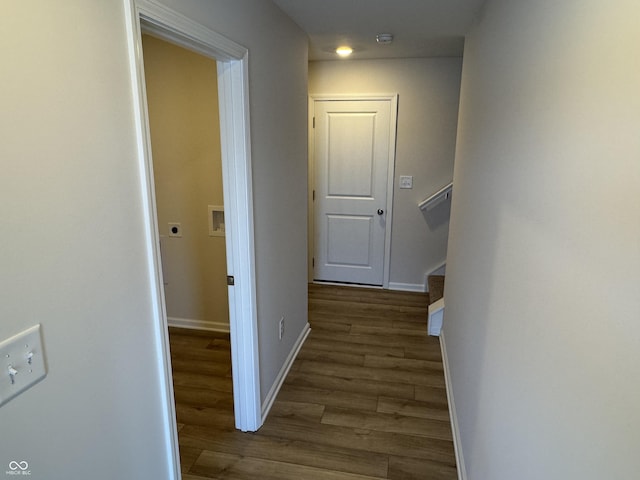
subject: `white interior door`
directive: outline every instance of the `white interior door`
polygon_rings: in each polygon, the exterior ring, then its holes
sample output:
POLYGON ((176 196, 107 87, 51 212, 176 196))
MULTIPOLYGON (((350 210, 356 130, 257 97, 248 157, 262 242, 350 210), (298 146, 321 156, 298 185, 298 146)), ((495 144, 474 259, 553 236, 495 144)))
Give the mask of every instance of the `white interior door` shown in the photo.
POLYGON ((395 144, 395 99, 389 98, 378 100, 314 100, 314 126, 315 200, 314 207, 315 227, 314 280, 383 286, 386 261, 388 239, 389 208, 389 177, 392 173, 393 159, 395 144))

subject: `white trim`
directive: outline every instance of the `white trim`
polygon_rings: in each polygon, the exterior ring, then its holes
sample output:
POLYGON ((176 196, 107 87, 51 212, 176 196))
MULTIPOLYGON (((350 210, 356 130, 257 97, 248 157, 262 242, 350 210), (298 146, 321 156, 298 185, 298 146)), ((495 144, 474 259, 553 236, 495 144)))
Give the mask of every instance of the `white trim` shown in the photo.
POLYGON ((161 256, 156 211, 152 165, 150 161, 150 150, 146 97, 146 91, 141 54, 141 34, 139 16, 135 6, 135 0, 124 0, 124 8, 132 92, 139 178, 141 185, 145 240, 150 288, 150 298, 154 323, 154 337, 156 348, 156 362, 160 371, 160 388, 164 398, 162 403, 163 429, 165 433, 165 443, 167 470, 171 479, 181 479, 181 473, 171 360, 169 352, 169 341, 162 272, 161 256))
POLYGON ((246 53, 247 49, 240 45, 196 22, 153 0, 134 0, 140 17, 144 22, 144 32, 170 41, 175 44, 210 58, 214 58, 219 61, 230 61, 242 59, 246 53))
POLYGON ((427 277, 431 275, 445 275, 446 271, 446 261, 445 261, 435 268, 432 269, 427 275, 427 277))
POLYGON ((441 298, 436 301, 432 303, 428 306, 428 313, 427 332, 429 336, 440 336, 442 329, 444 315, 444 311, 445 305, 444 298, 441 298))
POLYGON ((446 389, 450 415, 450 419, 453 437, 454 449, 456 458, 458 477, 459 480, 467 480, 467 476, 462 449, 460 433, 457 418, 450 372, 444 332, 443 330, 440 335, 440 344, 443 363, 446 389))
POLYGON ((218 80, 220 100, 220 123, 223 164, 224 204, 228 214, 225 219, 226 246, 228 274, 234 277, 236 285, 228 287, 229 301, 235 422, 236 428, 245 431, 255 431, 262 425, 260 391, 256 290, 252 181, 250 147, 248 81, 248 51, 240 61, 228 62, 218 62, 218 80))
POLYGON ((310 95, 310 99, 324 101, 330 100, 343 101, 369 101, 384 100, 397 99, 398 95, 397 93, 371 93, 363 94, 357 93, 351 94, 348 93, 344 94, 314 94, 310 95))
POLYGON ((189 319, 174 317, 167 317, 169 327, 173 327, 200 330, 211 331, 225 333, 230 333, 230 328, 229 323, 224 322, 204 321, 206 320, 189 319))
POLYGON ((383 283, 383 288, 389 288, 390 274, 391 248, 392 220, 393 204, 395 181, 395 160, 397 136, 397 121, 398 99, 398 94, 393 94, 390 99, 391 103, 391 107, 389 153, 388 178, 387 194, 386 217, 387 223, 385 245, 385 259, 383 283))
MULTIPOLYGON (((226 247, 228 275, 235 276, 235 287, 229 287, 229 303, 235 421, 238 429, 245 431, 256 431, 261 425, 261 411, 258 355, 252 187, 249 125, 248 72, 248 53, 247 49, 166 7, 151 0, 124 0, 134 12, 133 27, 129 48, 133 59, 132 76, 134 95, 139 99, 136 120, 140 125, 138 134, 144 190, 148 197, 148 242, 155 255, 151 268, 156 289, 160 291, 159 325, 166 330, 167 324, 162 287, 161 264, 159 258, 159 238, 157 226, 147 105, 142 53, 141 24, 154 35, 217 60, 224 201, 228 216, 226 222, 226 247)), ((172 401, 170 361, 168 343, 163 343, 162 362, 169 378, 168 383, 172 401)), ((171 405, 174 432, 172 450, 177 459, 177 430, 175 426, 175 406, 171 405)))
POLYGON ((309 323, 307 323, 300 334, 274 382, 265 399, 262 411, 262 422, 264 423, 276 399, 277 395, 291 368, 300 350, 311 331, 309 323))
MULTIPOLYGON (((389 289, 391 249, 392 218, 394 189, 397 130, 398 93, 388 93, 386 94, 314 94, 309 96, 309 127, 308 140, 309 170, 311 189, 315 191, 315 178, 311 172, 315 172, 313 119, 315 115, 315 101, 390 101, 390 122, 389 153, 386 212, 385 253, 383 272, 383 288, 389 289)), ((314 225, 310 229, 309 246, 311 250, 311 255, 315 255, 314 225)), ((310 211, 311 224, 315 225, 314 203, 312 201, 310 211)), ((310 269, 310 282, 314 276, 313 269, 310 269)))
POLYGON ((451 182, 439 190, 419 203, 418 206, 421 210, 425 212, 446 200, 450 200, 452 195, 453 182, 451 182))
POLYGON ((315 136, 313 120, 315 115, 314 108, 315 96, 309 96, 308 101, 308 133, 307 137, 308 143, 308 282, 313 282, 315 277, 314 265, 315 249, 315 160, 314 156, 315 140, 315 136))
POLYGON ((388 286, 389 290, 403 291, 412 292, 419 292, 423 293, 427 290, 425 284, 412 284, 396 282, 390 282, 388 286))

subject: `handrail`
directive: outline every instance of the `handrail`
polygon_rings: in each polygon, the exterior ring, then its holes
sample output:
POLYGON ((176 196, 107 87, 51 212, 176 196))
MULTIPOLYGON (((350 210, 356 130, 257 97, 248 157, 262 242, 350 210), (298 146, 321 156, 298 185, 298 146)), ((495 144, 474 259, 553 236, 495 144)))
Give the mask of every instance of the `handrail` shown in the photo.
POLYGON ((421 210, 425 211, 434 206, 442 202, 451 198, 452 193, 453 181, 447 185, 443 187, 439 190, 419 203, 418 206, 421 210))

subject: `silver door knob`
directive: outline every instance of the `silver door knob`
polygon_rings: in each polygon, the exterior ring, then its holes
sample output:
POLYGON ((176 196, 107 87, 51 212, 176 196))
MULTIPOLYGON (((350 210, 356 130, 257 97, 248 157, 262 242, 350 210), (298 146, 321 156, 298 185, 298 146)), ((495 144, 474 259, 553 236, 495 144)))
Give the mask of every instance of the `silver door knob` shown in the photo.
POLYGON ((384 214, 384 210, 380 209, 378 209, 377 212, 378 215, 382 215, 384 214))

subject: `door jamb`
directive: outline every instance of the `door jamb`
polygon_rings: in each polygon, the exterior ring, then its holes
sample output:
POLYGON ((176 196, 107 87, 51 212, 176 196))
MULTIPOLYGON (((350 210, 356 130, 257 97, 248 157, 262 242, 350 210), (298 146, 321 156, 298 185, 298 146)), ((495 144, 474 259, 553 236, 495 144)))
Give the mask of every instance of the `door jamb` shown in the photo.
MULTIPOLYGON (((390 101, 390 129, 389 154, 386 209, 385 256, 382 288, 389 289, 390 274, 391 239, 395 168, 395 161, 397 130, 398 93, 388 94, 309 94, 309 104, 308 108, 309 116, 308 123, 309 127, 308 142, 309 162, 308 169, 310 196, 315 192, 315 166, 314 149, 315 133, 314 129, 315 101, 390 101)), ((311 259, 315 254, 315 200, 309 197, 309 223, 308 227, 309 249, 309 281, 313 282, 314 271, 311 259)))
POLYGON ((161 266, 148 115, 141 40, 142 30, 217 61, 224 199, 226 214, 226 247, 228 275, 235 277, 235 285, 228 288, 235 419, 236 428, 245 431, 255 431, 262 425, 260 391, 257 325, 253 203, 252 189, 249 120, 248 75, 248 50, 202 25, 152 0, 124 0, 130 65, 140 180, 142 184, 145 230, 150 279, 158 363, 161 371, 161 387, 165 395, 163 413, 165 421, 167 460, 177 479, 180 475, 177 430, 168 336, 168 327, 161 266))

